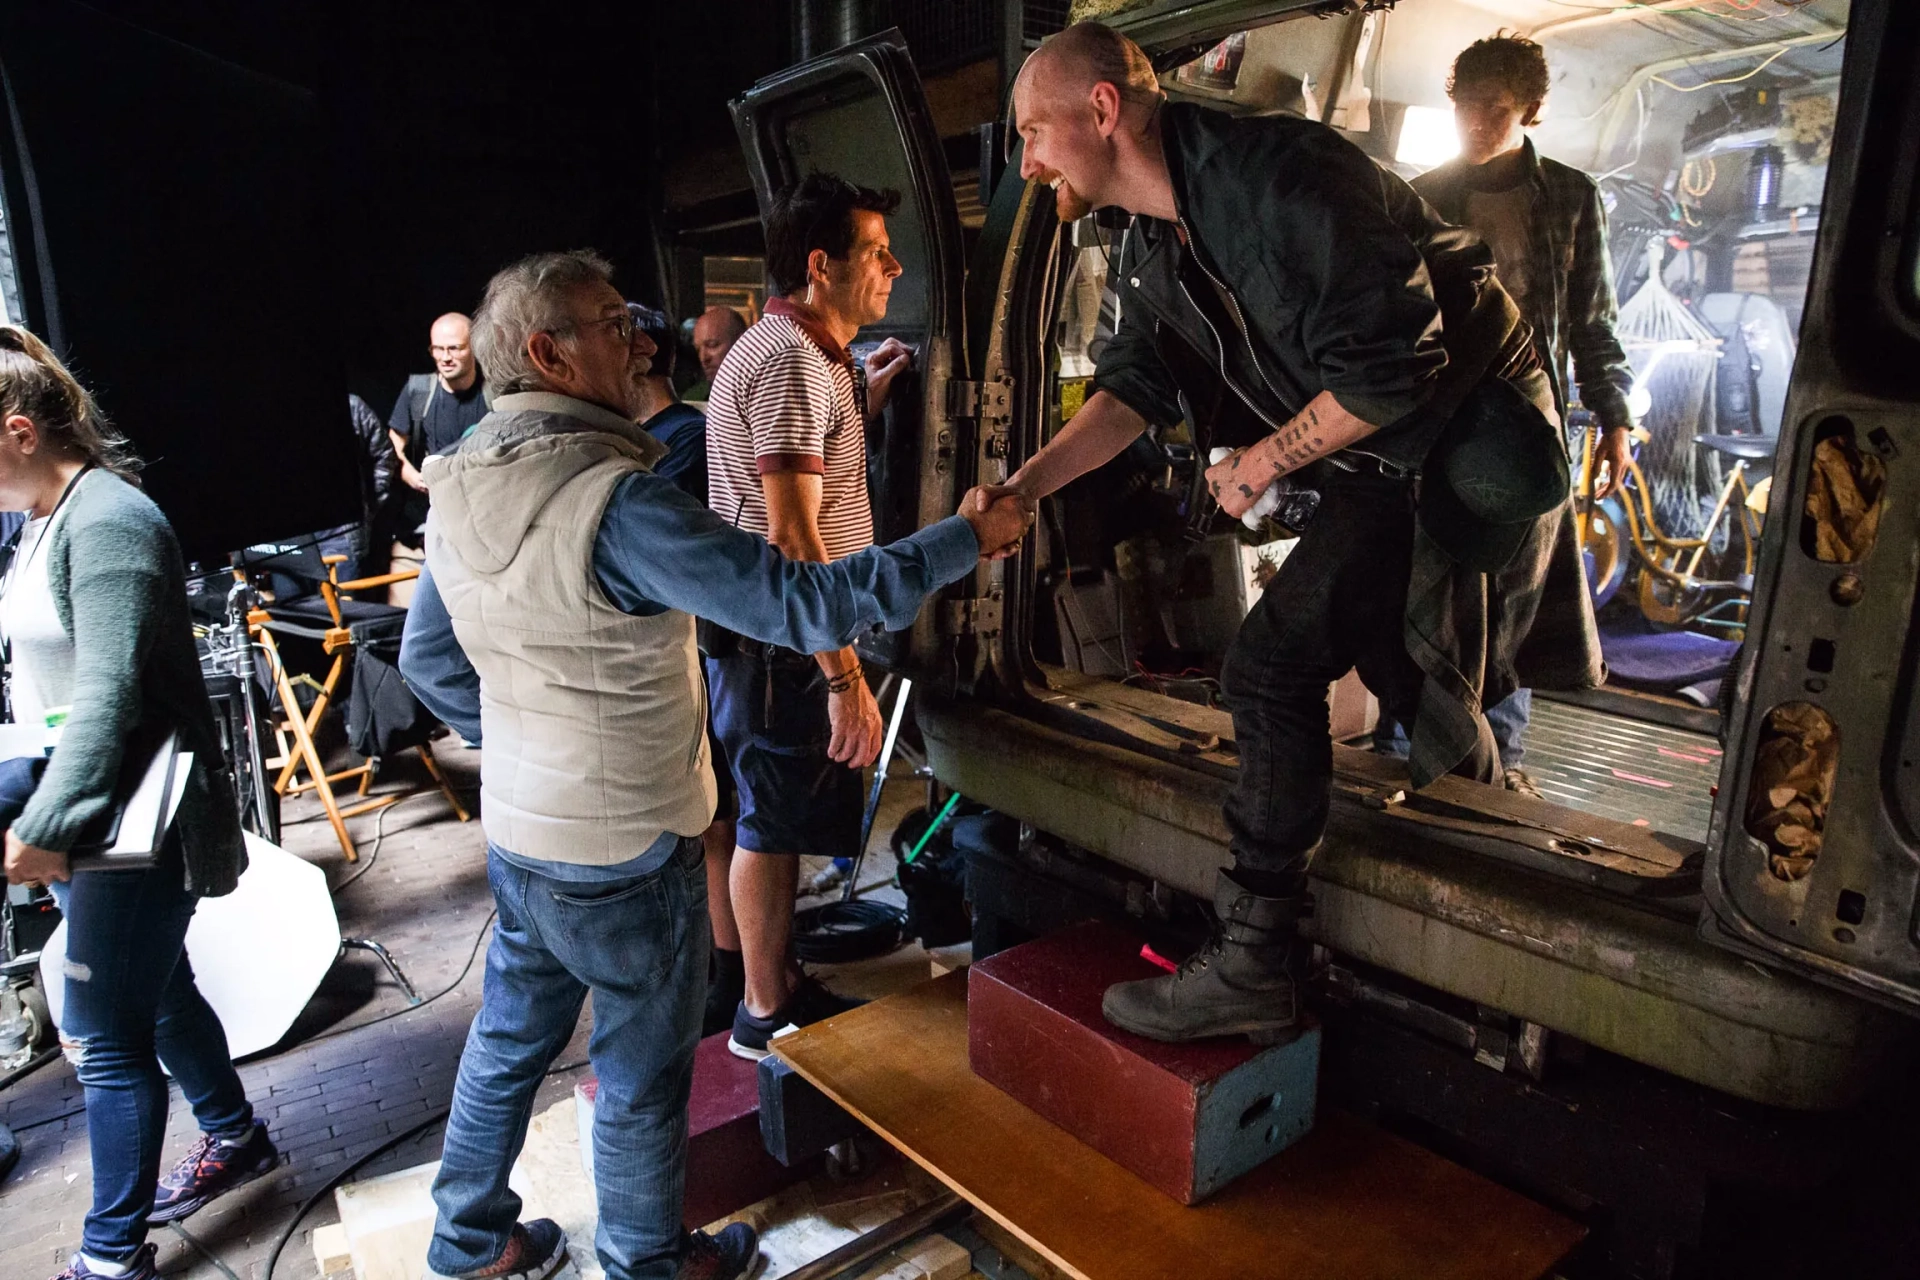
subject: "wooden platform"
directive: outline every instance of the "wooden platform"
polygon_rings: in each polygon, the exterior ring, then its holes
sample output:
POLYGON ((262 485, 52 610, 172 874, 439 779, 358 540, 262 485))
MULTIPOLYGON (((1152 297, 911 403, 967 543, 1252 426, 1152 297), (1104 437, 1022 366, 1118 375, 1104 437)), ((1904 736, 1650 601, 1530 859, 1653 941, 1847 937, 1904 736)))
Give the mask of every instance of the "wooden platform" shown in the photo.
POLYGON ((796 1070, 907 1155, 1078 1280, 1248 1280, 1254 1276, 1308 1280, 1454 1280, 1533 1280, 1546 1274, 1584 1235, 1583 1227, 1423 1149, 1336 1111, 1323 1111, 1314 1133, 1200 1206, 1183 1207, 972 1074, 967 1065, 966 972, 958 972, 781 1038, 775 1048, 796 1070))

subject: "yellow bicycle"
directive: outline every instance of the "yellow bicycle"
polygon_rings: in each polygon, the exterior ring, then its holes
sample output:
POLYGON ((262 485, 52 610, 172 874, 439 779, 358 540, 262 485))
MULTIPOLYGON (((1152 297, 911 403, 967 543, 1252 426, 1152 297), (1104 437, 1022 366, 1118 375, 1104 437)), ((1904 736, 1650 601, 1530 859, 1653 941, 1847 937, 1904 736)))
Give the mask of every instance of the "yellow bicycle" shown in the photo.
MULTIPOLYGON (((1759 436, 1696 435, 1695 442, 1726 456, 1730 465, 1703 533, 1698 537, 1673 537, 1662 529, 1654 513, 1650 488, 1636 460, 1629 463, 1627 483, 1599 502, 1593 501, 1593 437, 1589 432, 1584 446, 1578 495, 1580 545, 1589 558, 1590 582, 1597 606, 1614 597, 1637 564, 1637 604, 1643 615, 1653 623, 1719 630, 1734 638, 1743 636, 1751 597, 1756 554, 1771 479, 1749 484, 1748 467, 1772 457, 1775 440, 1759 436), (1733 552, 1733 533, 1737 528, 1740 544, 1738 571, 1730 576, 1702 576, 1703 563, 1725 571, 1733 552), (1731 522, 1723 551, 1713 551, 1723 522, 1731 522)), ((1643 429, 1634 429, 1635 443, 1644 445, 1650 438, 1643 429)))

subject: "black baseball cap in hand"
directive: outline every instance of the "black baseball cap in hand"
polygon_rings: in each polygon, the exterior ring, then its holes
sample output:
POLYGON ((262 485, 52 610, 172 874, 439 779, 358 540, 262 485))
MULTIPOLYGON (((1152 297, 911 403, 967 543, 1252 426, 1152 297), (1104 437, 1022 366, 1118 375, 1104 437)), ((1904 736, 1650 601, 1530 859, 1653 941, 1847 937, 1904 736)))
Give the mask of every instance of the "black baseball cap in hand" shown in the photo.
POLYGON ((1568 460, 1557 430, 1535 404, 1504 378, 1486 377, 1469 393, 1445 428, 1422 469, 1419 517, 1422 528, 1442 550, 1466 567, 1489 574, 1507 568, 1523 544, 1535 520, 1568 499, 1571 484, 1568 460))

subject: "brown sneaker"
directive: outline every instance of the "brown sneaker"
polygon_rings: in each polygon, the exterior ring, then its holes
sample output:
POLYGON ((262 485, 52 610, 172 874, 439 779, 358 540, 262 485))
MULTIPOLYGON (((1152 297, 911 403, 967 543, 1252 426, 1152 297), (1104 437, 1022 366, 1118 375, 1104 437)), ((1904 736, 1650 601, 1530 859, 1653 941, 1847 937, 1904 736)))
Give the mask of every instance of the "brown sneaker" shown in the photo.
POLYGON ((567 1240, 563 1231, 553 1220, 545 1218, 515 1225, 506 1248, 499 1259, 488 1266, 449 1277, 428 1271, 429 1280, 549 1280, 563 1265, 567 1257, 567 1240))

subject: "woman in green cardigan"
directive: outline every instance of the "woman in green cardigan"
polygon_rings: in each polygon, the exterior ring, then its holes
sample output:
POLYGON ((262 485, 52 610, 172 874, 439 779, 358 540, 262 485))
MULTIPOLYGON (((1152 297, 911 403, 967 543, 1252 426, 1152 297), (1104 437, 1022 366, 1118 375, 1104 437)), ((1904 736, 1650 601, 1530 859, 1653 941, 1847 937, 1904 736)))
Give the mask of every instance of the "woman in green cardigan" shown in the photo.
POLYGON ((180 554, 167 520, 132 480, 135 459, 88 394, 37 337, 18 327, 0 325, 0 508, 29 514, 0 584, 0 618, 13 722, 59 732, 42 776, 4 836, 7 881, 52 887, 67 922, 62 1044, 86 1093, 94 1201, 65 1280, 110 1277, 150 1280, 158 1275, 147 1226, 186 1217, 214 1197, 272 1168, 278 1155, 246 1098, 218 1018, 196 988, 183 943, 198 898, 231 892, 245 864, 244 843, 193 641, 180 554), (81 830, 108 806, 130 735, 155 724, 173 730, 195 759, 180 810, 156 863, 148 870, 74 871, 69 854, 81 830), (161 1060, 181 1086, 204 1132, 165 1180, 158 1175, 169 1097, 161 1060))

